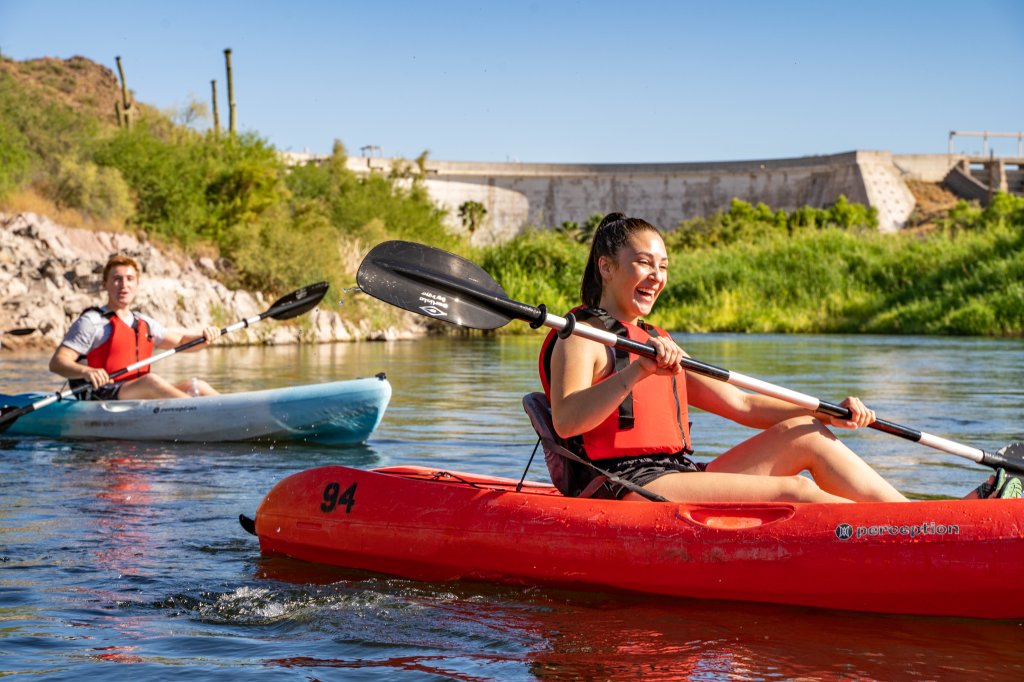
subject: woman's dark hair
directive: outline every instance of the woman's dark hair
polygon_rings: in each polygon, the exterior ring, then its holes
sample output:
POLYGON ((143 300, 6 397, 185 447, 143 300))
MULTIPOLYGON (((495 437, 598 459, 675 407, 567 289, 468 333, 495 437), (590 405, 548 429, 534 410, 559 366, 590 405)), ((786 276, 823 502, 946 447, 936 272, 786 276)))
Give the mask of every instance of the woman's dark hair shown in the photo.
POLYGON ((603 283, 598 265, 599 259, 603 256, 614 259, 620 249, 629 239, 634 234, 645 231, 652 231, 661 236, 660 230, 641 218, 630 218, 621 213, 614 212, 606 215, 595 231, 581 286, 581 300, 586 307, 599 307, 603 287, 603 283))

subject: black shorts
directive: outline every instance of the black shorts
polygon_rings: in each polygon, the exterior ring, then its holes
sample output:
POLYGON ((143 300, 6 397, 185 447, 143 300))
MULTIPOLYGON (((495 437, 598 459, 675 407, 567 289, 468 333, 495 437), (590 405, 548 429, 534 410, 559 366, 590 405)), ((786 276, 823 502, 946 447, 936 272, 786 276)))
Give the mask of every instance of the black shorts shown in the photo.
MULTIPOLYGON (((706 470, 706 463, 695 462, 681 454, 657 454, 644 456, 595 461, 595 466, 638 486, 643 487, 666 474, 700 472, 706 470)), ((609 481, 604 484, 593 497, 620 499, 630 492, 628 488, 609 481)))
POLYGON ((78 400, 97 400, 101 401, 118 400, 120 391, 124 382, 113 382, 100 387, 100 389, 90 388, 78 395, 78 400))

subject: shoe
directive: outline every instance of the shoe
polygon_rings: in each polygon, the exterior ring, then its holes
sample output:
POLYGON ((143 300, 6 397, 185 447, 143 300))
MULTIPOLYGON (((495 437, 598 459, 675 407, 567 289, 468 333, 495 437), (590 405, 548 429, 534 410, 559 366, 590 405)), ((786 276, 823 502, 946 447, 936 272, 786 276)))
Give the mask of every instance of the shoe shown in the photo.
POLYGON ((997 497, 1001 499, 1014 499, 1022 497, 1022 490, 1024 490, 1024 485, 1018 477, 1008 477, 1002 489, 997 492, 997 497))
POLYGON ((1003 468, 997 468, 995 474, 975 489, 978 499, 987 499, 993 497, 1005 486, 1007 477, 1006 472, 1003 468))

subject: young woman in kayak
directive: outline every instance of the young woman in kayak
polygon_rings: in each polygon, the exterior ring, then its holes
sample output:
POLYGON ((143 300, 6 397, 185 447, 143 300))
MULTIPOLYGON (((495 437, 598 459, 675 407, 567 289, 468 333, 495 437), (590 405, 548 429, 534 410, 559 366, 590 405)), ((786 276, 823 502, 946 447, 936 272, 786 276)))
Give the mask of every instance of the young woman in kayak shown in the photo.
POLYGON ((113 255, 108 261, 103 272, 103 285, 107 295, 107 304, 101 308, 89 308, 73 323, 49 363, 49 370, 73 381, 86 381, 93 385, 89 397, 100 400, 164 398, 178 398, 193 395, 215 395, 219 393, 203 380, 190 380, 175 385, 149 371, 149 366, 118 378, 117 382, 111 382, 109 374, 151 356, 154 349, 170 349, 197 338, 204 338, 207 342, 189 350, 204 349, 221 335, 218 327, 207 327, 198 334, 191 336, 168 330, 150 317, 133 312, 130 307, 136 296, 139 280, 139 268, 135 259, 122 255, 113 255))
MULTIPOLYGON (((557 434, 585 453, 600 468, 673 501, 744 502, 769 501, 830 502, 907 501, 905 497, 830 432, 828 426, 856 429, 873 423, 876 414, 854 396, 841 403, 853 413, 849 421, 810 411, 772 397, 744 392, 729 384, 683 370, 679 360, 686 354, 666 332, 642 322, 667 284, 669 257, 659 230, 644 220, 613 213, 606 216, 595 233, 581 288, 583 306, 574 312, 577 320, 657 347, 657 360, 635 357, 576 335, 561 340, 552 332, 545 341, 540 358, 541 379, 551 404, 553 425, 557 434), (694 451, 689 435, 688 404, 761 431, 705 464, 696 464, 686 456, 694 451)), ((1021 482, 1002 473, 968 496, 1020 496, 1021 482)), ((625 499, 643 499, 621 486, 607 482, 597 495, 625 499)))

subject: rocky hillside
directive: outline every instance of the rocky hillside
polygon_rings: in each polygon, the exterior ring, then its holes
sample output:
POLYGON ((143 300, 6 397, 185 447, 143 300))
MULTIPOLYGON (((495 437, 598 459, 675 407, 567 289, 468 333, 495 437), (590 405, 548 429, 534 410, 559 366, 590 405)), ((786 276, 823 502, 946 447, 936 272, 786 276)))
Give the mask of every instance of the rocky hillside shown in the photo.
POLYGON ((122 98, 118 78, 110 69, 81 56, 76 56, 68 59, 60 59, 49 57, 20 62, 4 58, 0 60, 0 71, 5 71, 34 96, 45 102, 55 102, 68 106, 79 114, 93 118, 108 127, 116 127, 115 103, 122 98))
MULTIPOLYGON (((29 213, 0 216, 0 330, 35 328, 38 333, 21 337, 7 335, 2 338, 2 350, 56 347, 70 323, 87 307, 103 303, 102 268, 111 253, 124 253, 135 258, 144 270, 136 308, 175 328, 194 331, 212 322, 222 327, 266 310, 274 302, 245 291, 231 291, 215 279, 218 265, 206 257, 193 261, 161 249, 130 234, 84 230, 58 225, 45 217, 29 213)), ((335 312, 317 309, 291 322, 269 320, 226 336, 222 343, 245 344, 280 344, 402 338, 422 334, 424 330, 416 316, 403 316, 401 326, 373 330, 366 320, 351 322, 335 312)))

